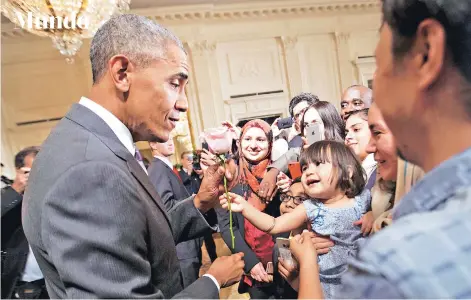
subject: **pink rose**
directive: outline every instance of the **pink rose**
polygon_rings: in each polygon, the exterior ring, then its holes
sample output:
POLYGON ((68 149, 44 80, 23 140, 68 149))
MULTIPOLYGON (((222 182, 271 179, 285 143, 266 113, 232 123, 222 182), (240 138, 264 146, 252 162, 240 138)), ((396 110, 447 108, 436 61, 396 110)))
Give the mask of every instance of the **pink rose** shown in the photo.
POLYGON ((226 127, 218 127, 216 128, 211 128, 206 130, 202 133, 200 138, 208 144, 209 151, 215 154, 225 154, 231 152, 232 142, 236 137, 236 135, 233 129, 226 127))

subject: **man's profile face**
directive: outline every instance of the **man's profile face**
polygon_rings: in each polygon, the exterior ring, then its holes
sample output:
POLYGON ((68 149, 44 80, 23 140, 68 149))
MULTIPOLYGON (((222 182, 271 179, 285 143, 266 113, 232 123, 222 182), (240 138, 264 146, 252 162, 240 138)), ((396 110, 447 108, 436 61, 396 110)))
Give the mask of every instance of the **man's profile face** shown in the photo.
POLYGON ((174 129, 179 118, 180 112, 186 111, 188 107, 185 89, 188 79, 188 69, 187 56, 182 49, 173 44, 169 44, 166 53, 163 57, 153 62, 146 68, 137 69, 134 73, 131 79, 127 102, 127 115, 131 117, 127 124, 132 128, 137 140, 145 140, 163 142, 168 141, 170 132, 174 129))
MULTIPOLYGON (((392 46, 393 33, 389 25, 384 23, 380 31, 380 38, 375 51, 376 63, 377 67, 374 78, 373 90, 375 103, 381 111, 383 117, 396 139, 398 145, 407 144, 410 142, 407 134, 413 121, 418 117, 414 115, 413 110, 417 95, 417 70, 414 65, 414 61, 406 53, 404 57, 398 58, 393 57, 392 46)), ((401 149, 404 156, 409 156, 405 149, 401 149)))
POLYGON ((175 149, 173 140, 171 139, 170 138, 167 142, 161 143, 155 142, 151 142, 150 145, 152 149, 158 151, 159 154, 165 157, 169 157, 173 155, 175 153, 175 149))
POLYGON ((293 117, 295 125, 296 130, 299 132, 301 127, 301 124, 305 110, 309 107, 309 105, 307 101, 303 101, 299 103, 293 108, 293 117))

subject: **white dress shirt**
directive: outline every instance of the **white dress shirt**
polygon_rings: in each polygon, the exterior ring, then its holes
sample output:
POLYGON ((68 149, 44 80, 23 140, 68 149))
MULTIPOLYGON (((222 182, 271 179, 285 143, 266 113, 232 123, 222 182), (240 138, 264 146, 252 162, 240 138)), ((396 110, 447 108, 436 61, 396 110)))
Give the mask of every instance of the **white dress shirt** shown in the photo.
MULTIPOLYGON (((136 149, 131 133, 127 127, 115 116, 110 112, 102 106, 91 100, 83 96, 78 103, 86 107, 92 111, 100 117, 112 130, 121 142, 132 155, 134 158, 136 149)), ((212 275, 208 274, 202 275, 209 278, 214 282, 220 292, 220 287, 218 281, 212 275)), ((173 171, 173 166, 170 162, 167 157, 165 162, 165 158, 156 156, 168 165, 173 171)), ((138 162, 147 174, 147 171, 142 161, 138 162)))
POLYGON ((39 280, 44 278, 39 266, 36 260, 32 251, 31 247, 29 247, 29 252, 27 258, 26 264, 22 274, 21 281, 28 282, 39 280))
POLYGON ((166 157, 162 156, 154 155, 154 157, 160 160, 164 163, 171 169, 173 170, 173 165, 170 160, 166 157))
MULTIPOLYGON (((107 124, 130 153, 135 157, 136 149, 131 133, 127 127, 115 116, 109 111, 102 106, 91 100, 85 97, 82 97, 79 102, 79 104, 83 105, 92 111, 100 117, 107 124)), ((138 162, 147 174, 145 166, 142 161, 138 161, 138 162)))

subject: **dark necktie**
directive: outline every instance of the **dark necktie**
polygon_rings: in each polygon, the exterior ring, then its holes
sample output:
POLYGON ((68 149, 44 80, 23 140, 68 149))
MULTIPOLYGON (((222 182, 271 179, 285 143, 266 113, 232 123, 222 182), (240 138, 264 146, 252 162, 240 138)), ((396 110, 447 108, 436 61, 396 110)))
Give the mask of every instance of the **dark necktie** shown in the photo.
POLYGON ((135 158, 147 174, 147 171, 144 164, 142 155, 141 154, 139 150, 137 149, 139 148, 135 148, 135 154, 134 156, 135 158))

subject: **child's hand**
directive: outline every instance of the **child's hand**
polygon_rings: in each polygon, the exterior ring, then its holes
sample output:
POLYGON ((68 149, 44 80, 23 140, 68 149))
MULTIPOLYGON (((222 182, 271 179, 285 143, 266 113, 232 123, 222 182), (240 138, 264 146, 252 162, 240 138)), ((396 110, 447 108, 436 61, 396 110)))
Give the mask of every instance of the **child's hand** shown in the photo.
POLYGON ((289 177, 282 172, 280 172, 277 176, 277 180, 276 184, 281 193, 287 193, 291 185, 292 181, 289 177))
MULTIPOLYGON (((234 212, 243 212, 244 208, 247 203, 247 201, 242 197, 236 194, 228 192, 231 203, 231 210, 234 212)), ((225 209, 228 209, 228 200, 225 193, 220 196, 220 202, 221 206, 225 209)))

